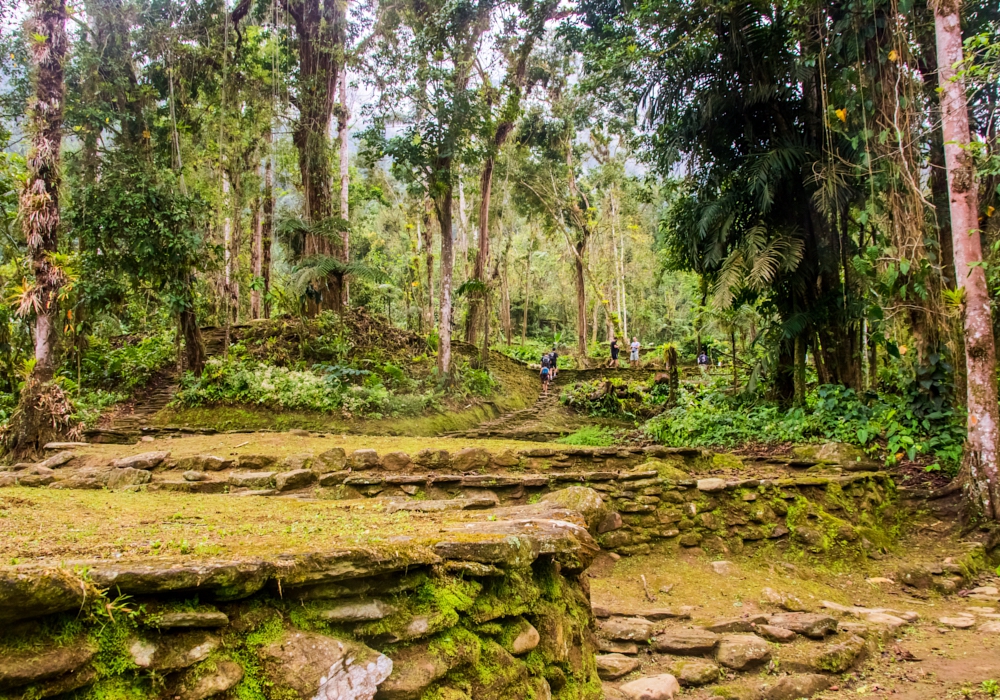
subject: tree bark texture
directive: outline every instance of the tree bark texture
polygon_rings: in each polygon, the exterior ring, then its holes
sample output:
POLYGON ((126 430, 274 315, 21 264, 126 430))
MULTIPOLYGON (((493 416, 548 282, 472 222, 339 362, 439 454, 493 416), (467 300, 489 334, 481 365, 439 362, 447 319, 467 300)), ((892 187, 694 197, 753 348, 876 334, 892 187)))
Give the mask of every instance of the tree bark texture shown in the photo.
POLYGON ((587 330, 586 297, 584 267, 584 256, 586 249, 587 237, 581 237, 576 244, 575 269, 575 280, 577 307, 577 351, 582 361, 585 361, 587 348, 587 330))
POLYGON ((964 336, 967 373, 968 429, 964 466, 968 471, 968 491, 987 519, 1000 520, 1000 476, 997 463, 998 413, 995 345, 992 324, 990 300, 984 272, 978 217, 978 195, 972 158, 969 152, 970 132, 965 86, 955 67, 964 60, 959 0, 939 0, 934 7, 942 119, 942 128, 949 189, 956 286, 964 289, 964 336))
POLYGON ((50 255, 58 250, 60 166, 60 158, 65 88, 63 69, 67 46, 65 29, 66 11, 64 0, 34 0, 29 6, 30 16, 26 24, 33 64, 33 94, 29 102, 29 130, 31 138, 26 164, 27 172, 24 187, 20 196, 20 213, 34 277, 31 303, 23 305, 25 313, 35 311, 35 365, 32 378, 37 382, 48 382, 54 374, 59 321, 57 296, 63 280, 63 273, 51 262, 50 255))
MULTIPOLYGON (((285 0, 284 4, 295 25, 298 50, 298 86, 295 103, 300 115, 293 129, 292 140, 297 149, 306 220, 316 225, 332 216, 332 205, 329 131, 336 97, 339 73, 342 67, 346 26, 346 4, 341 0, 285 0)), ((333 274, 316 290, 317 296, 309 305, 309 312, 314 313, 324 309, 339 309, 343 304, 342 276, 333 274)), ((311 233, 306 236, 303 253, 305 257, 324 255, 344 260, 342 245, 327 237, 311 233)))
POLYGON ((441 257, 440 266, 441 270, 440 291, 438 365, 439 376, 445 381, 449 376, 451 368, 452 283, 452 276, 454 257, 454 246, 452 230, 453 186, 451 180, 451 168, 449 163, 436 168, 436 172, 446 176, 440 184, 441 195, 435 199, 436 211, 440 225, 441 241, 441 257))
MULTIPOLYGON (((350 182, 349 165, 349 140, 348 125, 350 114, 347 104, 347 70, 342 68, 339 83, 338 135, 339 145, 340 191, 340 216, 345 222, 341 235, 342 251, 342 258, 344 262, 350 262, 350 233, 346 223, 349 219, 349 186, 350 182)), ((345 306, 349 305, 349 282, 345 279, 343 283, 343 302, 345 306)))

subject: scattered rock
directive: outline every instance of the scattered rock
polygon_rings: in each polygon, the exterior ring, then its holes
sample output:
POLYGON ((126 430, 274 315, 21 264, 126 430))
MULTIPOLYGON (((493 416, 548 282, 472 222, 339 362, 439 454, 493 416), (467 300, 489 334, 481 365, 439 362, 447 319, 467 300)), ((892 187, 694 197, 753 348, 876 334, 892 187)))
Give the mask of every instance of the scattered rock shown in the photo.
POLYGON ((937 621, 945 626, 957 629, 969 629, 975 626, 975 619, 972 617, 958 616, 956 617, 942 617, 937 621))
POLYGON ((81 442, 50 442, 44 445, 43 449, 48 450, 65 450, 83 447, 89 447, 91 443, 81 442))
POLYGON ((75 458, 75 454, 71 451, 61 451, 36 464, 36 466, 48 469, 55 469, 66 464, 75 458))
POLYGON ((746 634, 724 636, 720 641, 716 653, 716 660, 724 666, 739 671, 750 670, 771 660, 771 651, 766 641, 755 635, 746 634))
POLYGON ((926 567, 918 565, 908 565, 901 568, 898 573, 898 579, 903 584, 921 590, 929 590, 933 585, 933 575, 926 567))
POLYGON ((607 510, 603 500, 598 492, 590 488, 579 486, 572 486, 557 490, 544 495, 540 501, 550 503, 579 513, 583 516, 593 534, 599 531, 598 525, 606 518, 607 510))
POLYGON ((713 570, 716 574, 727 576, 733 574, 733 567, 730 561, 713 561, 710 565, 713 570))
POLYGON ((378 453, 373 449, 360 449, 352 452, 347 460, 347 467, 355 471, 362 471, 377 467, 379 463, 378 453))
POLYGON ((239 664, 229 660, 221 660, 213 663, 214 669, 210 670, 198 668, 188 670, 169 685, 168 691, 165 695, 173 700, 201 700, 224 693, 235 686, 242 680, 244 673, 243 669, 239 664))
POLYGON ((768 587, 762 590, 762 596, 764 600, 789 612, 805 612, 808 608, 800 599, 793 595, 784 592, 780 592, 768 587))
POLYGON ((418 465, 427 469, 442 469, 447 468, 450 464, 450 456, 447 450, 421 449, 413 459, 418 465))
POLYGON ((599 622, 598 627, 599 634, 611 639, 629 641, 646 641, 652 636, 653 624, 644 618, 636 617, 612 617, 599 622))
POLYGON ((308 469, 297 469, 278 473, 275 477, 275 486, 278 491, 287 491, 306 487, 312 484, 316 481, 317 477, 316 473, 308 469))
POLYGON ((656 676, 644 677, 620 686, 619 691, 630 700, 671 700, 680 693, 680 687, 676 678, 670 674, 661 674, 656 676))
POLYGON ((273 685, 271 691, 284 697, 305 700, 372 700, 379 684, 389 677, 394 665, 389 658, 359 643, 336 639, 315 633, 288 630, 277 640, 261 648, 258 652, 266 678, 273 685))
POLYGON ((619 653, 597 655, 596 660, 598 675, 603 680, 614 680, 631 672, 640 666, 639 660, 619 653))
POLYGON ((135 638, 128 643, 128 651, 133 661, 139 668, 150 671, 165 672, 187 668, 207 658, 220 644, 219 638, 210 633, 202 631, 194 631, 171 635, 165 635, 154 638, 135 638))
POLYGON ((779 643, 789 643, 795 640, 798 636, 796 632, 781 627, 777 627, 764 624, 766 625, 757 625, 755 628, 756 633, 769 641, 779 643))
POLYGON ((618 530, 623 527, 623 521, 621 515, 616 511, 610 511, 601 519, 597 526, 597 530, 598 534, 602 534, 618 530))
POLYGON ((726 487, 726 482, 724 479, 716 478, 706 478, 697 480, 697 490, 710 493, 723 491, 726 487))
POLYGON ((149 483, 152 478, 151 473, 147 470, 128 467, 114 469, 108 477, 107 486, 110 489, 116 489, 145 484, 149 483))
POLYGON ((821 639, 829 634, 835 634, 837 627, 837 620, 830 616, 817 613, 786 613, 771 616, 768 620, 768 625, 785 628, 814 639, 821 639))
POLYGON ((872 612, 864 617, 870 623, 884 627, 892 631, 894 631, 906 625, 907 621, 900 617, 886 613, 878 612, 872 612))
POLYGON ((673 662, 669 667, 670 672, 676 677, 682 686, 702 686, 717 681, 720 676, 720 669, 716 664, 706 660, 693 659, 680 659, 673 662))
POLYGON ((832 684, 832 679, 828 676, 817 674, 803 674, 783 677, 776 684, 763 690, 764 700, 798 700, 804 698, 809 698, 818 693, 828 689, 832 684))
POLYGON ((861 448, 845 443, 830 442, 819 445, 806 445, 793 448, 793 454, 800 459, 837 464, 849 471, 860 471, 875 468, 875 466, 861 448))
POLYGON ((31 650, 25 651, 5 651, 0 657, 0 690, 4 690, 47 681, 77 670, 89 662, 95 656, 95 649, 86 642, 78 642, 63 646, 50 648, 42 651, 31 650))
POLYGON ((719 636, 708 631, 695 629, 690 630, 682 629, 662 633, 653 639, 653 647, 657 652, 681 655, 697 656, 713 651, 719 643, 719 636))
POLYGON ((880 585, 895 585, 896 582, 893 579, 885 577, 872 577, 866 579, 866 583, 877 586, 880 585))
POLYGON ((355 599, 336 602, 316 611, 316 616, 325 621, 337 623, 373 621, 382 619, 396 611, 395 607, 379 599, 355 599))
POLYGON ((153 451, 116 459, 112 461, 112 466, 121 469, 130 468, 134 469, 147 470, 154 469, 170 456, 170 452, 164 451, 153 451))
POLYGON ((347 460, 345 449, 338 447, 334 447, 318 455, 311 468, 318 473, 328 473, 334 471, 344 470, 347 460))
POLYGON ((203 481, 207 478, 204 472, 200 471, 189 470, 183 473, 183 479, 190 482, 198 482, 203 481))
POLYGON ((979 633, 1000 634, 1000 621, 990 621, 981 625, 978 629, 979 633))

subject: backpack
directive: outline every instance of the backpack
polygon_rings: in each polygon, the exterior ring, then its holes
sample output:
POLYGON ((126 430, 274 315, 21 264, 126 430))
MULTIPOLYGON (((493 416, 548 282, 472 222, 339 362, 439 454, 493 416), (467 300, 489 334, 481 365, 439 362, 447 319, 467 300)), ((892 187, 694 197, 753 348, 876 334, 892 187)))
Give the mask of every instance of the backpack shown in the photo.
POLYGON ((541 362, 541 366, 546 369, 552 366, 552 358, 547 354, 543 356, 541 362))
POLYGON ((542 379, 547 379, 549 375, 550 371, 548 366, 543 366, 541 370, 541 375, 542 379))

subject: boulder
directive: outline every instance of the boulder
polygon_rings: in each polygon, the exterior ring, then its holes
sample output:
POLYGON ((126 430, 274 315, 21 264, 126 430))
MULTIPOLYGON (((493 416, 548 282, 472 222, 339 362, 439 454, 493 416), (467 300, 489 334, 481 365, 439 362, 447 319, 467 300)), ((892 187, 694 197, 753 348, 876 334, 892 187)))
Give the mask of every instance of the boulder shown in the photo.
POLYGON ((832 685, 833 681, 829 676, 817 674, 804 674, 802 675, 785 676, 772 686, 763 689, 763 696, 765 700, 799 700, 805 698, 810 698, 814 695, 827 689, 832 685))
POLYGON ((74 643, 42 650, 6 651, 0 655, 0 691, 54 679, 77 670, 89 663, 96 653, 95 648, 83 640, 74 643))
POLYGON ((275 477, 275 486, 278 491, 285 491, 303 488, 311 485, 316 482, 317 476, 314 472, 308 469, 297 469, 279 473, 275 477))
POLYGON ((680 693, 680 687, 676 678, 670 674, 661 674, 655 676, 645 677, 625 684, 619 687, 619 691, 630 700, 671 700, 680 693))
POLYGON ((343 448, 337 447, 333 447, 318 455, 317 460, 312 464, 312 469, 319 473, 328 473, 345 469, 347 458, 346 452, 343 448))
POLYGON ((631 672, 640 666, 639 660, 631 657, 616 653, 597 655, 596 660, 598 676, 603 680, 614 680, 631 672))
POLYGON ((779 627, 793 631, 804 636, 820 640, 829 634, 835 634, 837 627, 837 620, 831 616, 818 613, 784 613, 771 616, 768 620, 768 624, 773 627, 779 627))
POLYGON ((767 616, 763 615, 748 616, 750 617, 731 618, 716 620, 704 628, 710 632, 718 634, 733 633, 753 633, 756 625, 767 622, 767 616))
POLYGON ((755 632, 768 641, 779 643, 789 643, 793 641, 798 637, 797 633, 791 630, 764 624, 755 626, 755 632))
POLYGON ((762 590, 762 598, 766 601, 783 609, 789 612, 803 612, 807 611, 807 607, 800 599, 793 595, 785 592, 779 592, 771 588, 767 587, 762 590))
POLYGON ((240 469, 248 471, 259 471, 266 470, 276 465, 278 460, 276 456, 272 455, 252 454, 238 456, 237 465, 240 469))
POLYGON ((203 481, 207 478, 204 472, 200 471, 190 470, 185 472, 181 475, 185 481, 192 482, 199 482, 203 481))
POLYGON ((533 625, 523 618, 517 617, 508 627, 500 642, 504 649, 513 655, 518 656, 532 651, 539 645, 540 639, 539 633, 533 625))
POLYGON ((748 634, 739 634, 737 635, 725 635, 720 641, 716 653, 716 660, 722 665, 738 671, 744 671, 752 669, 767 663, 771 658, 771 651, 766 641, 756 635, 748 634))
POLYGON ((143 469, 138 469, 130 467, 116 468, 110 473, 106 486, 110 489, 117 489, 132 486, 140 485, 149 483, 152 478, 151 472, 143 469))
POLYGON ((242 680, 244 673, 243 669, 239 664, 229 660, 220 660, 211 664, 210 668, 196 668, 186 671, 168 685, 168 691, 164 695, 174 700, 201 700, 221 694, 236 686, 242 680))
POLYGON ((451 644, 433 646, 429 643, 414 644, 392 654, 392 674, 378 687, 377 700, 417 700, 433 682, 444 676, 451 670, 460 666, 477 664, 479 659, 479 644, 470 636, 456 636, 451 644))
POLYGON ((868 622, 885 628, 891 631, 895 631, 908 624, 906 620, 902 618, 888 613, 878 612, 873 612, 866 615, 865 618, 868 622))
POLYGON ((397 451, 388 453, 382 456, 382 468, 388 471, 403 471, 408 469, 413 465, 410 457, 407 453, 397 451))
POLYGON ((128 652, 136 666, 146 671, 166 672, 187 668, 203 660, 219 647, 220 641, 218 637, 210 633, 202 631, 193 631, 176 634, 148 637, 134 638, 128 642, 128 652))
POLYGON ((862 656, 866 649, 866 643, 864 639, 853 634, 844 641, 830 643, 818 648, 810 647, 805 649, 785 648, 790 650, 787 656, 783 650, 780 660, 780 665, 783 670, 794 672, 817 673, 817 672, 842 673, 850 669, 862 656))
POLYGON ((801 460, 809 460, 838 465, 848 470, 865 470, 877 467, 860 447, 844 443, 830 442, 817 445, 806 445, 793 448, 793 454, 801 460))
POLYGON ((424 449, 419 451, 413 459, 418 465, 427 469, 442 469, 447 468, 450 464, 450 456, 447 450, 443 450, 424 449))
POLYGON ((214 471, 220 471, 232 468, 235 464, 234 460, 224 458, 219 456, 202 454, 184 457, 177 459, 177 467, 184 470, 201 472, 214 471))
POLYGON ((611 617, 599 622, 598 627, 598 633, 602 636, 612 639, 626 641, 646 641, 652 636, 653 624, 648 620, 638 617, 611 617))
POLYGON ((154 469, 170 456, 170 452, 166 451, 153 451, 116 459, 112 461, 112 466, 121 469, 128 468, 144 470, 149 470, 154 469))
POLYGON ((702 686, 717 681, 720 676, 720 669, 716 664, 706 660, 690 658, 675 660, 669 667, 670 673, 674 675, 682 686, 702 686))
POLYGON ((933 574, 926 567, 919 565, 907 565, 900 568, 897 574, 897 580, 903 584, 921 590, 927 590, 931 589, 934 583, 933 574))
POLYGON ((146 621, 147 625, 161 629, 186 628, 213 628, 224 627, 229 624, 229 618, 225 613, 218 611, 179 611, 151 615, 146 621))
POLYGON ((362 599, 349 599, 332 603, 316 610, 316 616, 327 622, 340 623, 348 623, 380 620, 392 614, 397 608, 379 599, 362 599))
POLYGON ((289 471, 300 470, 309 470, 314 462, 314 456, 310 453, 302 453, 286 456, 279 462, 280 469, 289 471))
POLYGON ((697 487, 699 491, 711 493, 718 492, 725 490, 726 482, 724 479, 716 478, 706 478, 697 480, 697 487))
POLYGON ((457 451, 451 458, 451 468, 460 472, 477 471, 488 468, 490 460, 490 454, 486 449, 475 447, 471 447, 457 451))
POLYGON ((10 569, 0 570, 0 623, 6 623, 74 609, 81 609, 84 603, 92 594, 80 579, 64 569, 53 568, 42 571, 35 569, 10 569))
POLYGON ((719 643, 719 636, 708 631, 695 629, 682 629, 665 632, 655 637, 652 642, 653 647, 657 652, 681 655, 699 656, 713 651, 719 643))
POLYGON ((615 511, 611 511, 606 513, 602 519, 597 523, 597 533, 602 534, 618 530, 623 527, 623 521, 621 515, 615 511))
POLYGON ((48 469, 55 469, 64 465, 74 459, 75 455, 72 451, 61 451, 36 464, 36 466, 48 469))
POLYGON ((251 472, 238 472, 229 475, 228 480, 229 484, 236 487, 259 488, 267 488, 273 486, 275 477, 277 473, 270 471, 255 471, 251 472))
POLYGON ((265 678, 272 684, 271 691, 284 698, 306 700, 372 700, 379 684, 389 677, 394 665, 389 658, 359 643, 337 639, 316 633, 287 630, 275 641, 262 647, 258 652, 265 678))
POLYGON ((597 534, 599 525, 605 518, 608 511, 599 493, 593 489, 580 486, 572 486, 551 492, 542 497, 541 502, 550 503, 580 513, 584 518, 592 534, 597 534))
POLYGON ((955 617, 941 617, 938 621, 941 625, 956 629, 969 629, 975 626, 975 619, 971 616, 957 616, 955 617))
POLYGON ((379 466, 379 460, 377 452, 373 449, 359 449, 352 452, 347 460, 347 467, 354 471, 361 471, 371 469, 379 466))

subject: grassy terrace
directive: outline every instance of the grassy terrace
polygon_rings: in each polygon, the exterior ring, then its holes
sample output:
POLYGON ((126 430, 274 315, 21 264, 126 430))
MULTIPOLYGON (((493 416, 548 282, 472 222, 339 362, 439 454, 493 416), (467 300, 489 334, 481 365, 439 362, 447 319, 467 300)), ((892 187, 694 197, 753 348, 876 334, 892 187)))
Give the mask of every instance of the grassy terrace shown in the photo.
MULTIPOLYGON (((221 495, 193 495, 172 493, 133 493, 12 488, 0 492, 0 563, 9 564, 76 558, 134 558, 148 556, 262 556, 270 554, 327 551, 340 547, 388 544, 394 537, 409 536, 425 541, 440 529, 441 515, 387 514, 379 504, 368 501, 311 502, 285 498, 243 498, 221 495)), ((449 519, 463 519, 451 513, 449 519)))
POLYGON ((512 440, 400 437, 348 435, 329 435, 325 437, 308 437, 285 433, 232 433, 228 434, 169 438, 160 436, 154 441, 131 445, 97 444, 73 450, 81 455, 93 455, 109 459, 156 450, 168 450, 174 458, 200 454, 212 454, 222 457, 232 457, 249 454, 264 454, 282 457, 294 454, 307 453, 318 454, 333 447, 340 447, 349 453, 357 449, 374 449, 380 454, 399 451, 414 455, 423 449, 447 450, 453 452, 469 447, 479 447, 495 452, 536 448, 551 448, 553 444, 512 440))

